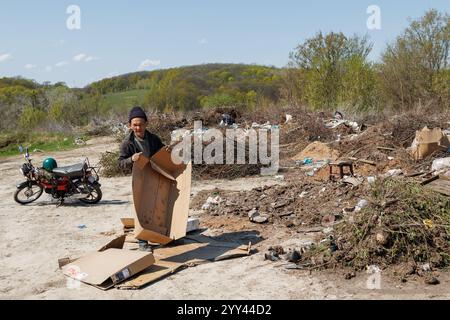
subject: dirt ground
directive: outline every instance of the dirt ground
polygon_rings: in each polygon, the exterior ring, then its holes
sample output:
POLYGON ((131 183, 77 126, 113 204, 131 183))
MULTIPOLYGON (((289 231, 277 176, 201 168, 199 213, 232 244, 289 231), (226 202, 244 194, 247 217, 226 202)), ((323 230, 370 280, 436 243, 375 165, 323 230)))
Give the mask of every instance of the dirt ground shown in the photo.
MULTIPOLYGON (((264 253, 270 245, 292 246, 310 240, 306 235, 272 225, 256 225, 241 217, 227 216, 213 217, 201 212, 191 210, 191 216, 198 216, 202 227, 207 229, 205 234, 214 235, 224 234, 226 238, 240 240, 246 237, 258 235, 262 241, 254 246, 258 252, 248 257, 206 264, 186 269, 137 291, 123 291, 115 289, 103 291, 84 284, 75 289, 68 287, 66 278, 58 268, 57 259, 64 257, 76 257, 99 248, 122 232, 121 217, 132 217, 131 177, 101 178, 103 199, 99 205, 89 206, 69 201, 63 206, 58 208, 45 193, 36 203, 26 206, 20 206, 13 201, 14 185, 23 180, 18 170, 24 159, 20 155, 0 159, 0 298, 5 299, 446 299, 450 298, 449 273, 441 272, 439 278, 441 284, 435 286, 425 285, 421 279, 401 283, 399 279, 381 274, 381 289, 372 290, 367 288, 368 274, 360 273, 350 280, 345 280, 343 271, 318 271, 287 270, 284 262, 264 261, 264 253), (87 228, 78 228, 83 224, 87 228)), ((72 151, 56 152, 52 154, 60 165, 70 165, 88 156, 92 164, 97 164, 101 152, 115 149, 116 145, 111 138, 97 138, 88 142, 87 146, 72 151)), ((256 177, 229 181, 223 180, 193 181, 192 196, 202 190, 218 188, 226 190, 248 190, 260 186, 284 183, 273 177, 256 177)), ((31 156, 39 164, 48 154, 37 153, 31 156)))

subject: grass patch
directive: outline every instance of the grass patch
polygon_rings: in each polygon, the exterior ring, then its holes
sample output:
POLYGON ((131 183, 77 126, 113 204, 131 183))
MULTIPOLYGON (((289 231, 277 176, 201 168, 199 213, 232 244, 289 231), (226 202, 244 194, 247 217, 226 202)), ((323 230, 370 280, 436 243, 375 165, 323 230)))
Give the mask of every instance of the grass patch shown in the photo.
POLYGON ((56 133, 31 133, 33 134, 17 133, 12 132, 10 133, 0 133, 0 157, 19 155, 20 153, 18 149, 19 145, 29 148, 29 152, 32 153, 39 150, 42 151, 60 151, 74 149, 84 145, 77 145, 75 142, 75 138, 80 138, 85 141, 89 140, 87 136, 80 137, 68 134, 56 133))
POLYGON ((114 93, 107 94, 103 96, 101 104, 101 111, 106 113, 112 110, 120 112, 127 112, 132 106, 137 105, 142 105, 144 101, 145 96, 148 91, 147 89, 138 89, 136 90, 131 90, 122 92, 114 93))

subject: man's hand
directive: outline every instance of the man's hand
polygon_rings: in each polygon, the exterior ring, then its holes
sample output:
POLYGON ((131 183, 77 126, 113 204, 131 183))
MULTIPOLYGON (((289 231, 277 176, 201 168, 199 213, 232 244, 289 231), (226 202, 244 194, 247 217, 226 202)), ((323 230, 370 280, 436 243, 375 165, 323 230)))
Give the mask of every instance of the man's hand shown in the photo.
POLYGON ((142 152, 138 153, 137 153, 132 156, 132 161, 135 162, 139 160, 139 158, 142 154, 142 152))

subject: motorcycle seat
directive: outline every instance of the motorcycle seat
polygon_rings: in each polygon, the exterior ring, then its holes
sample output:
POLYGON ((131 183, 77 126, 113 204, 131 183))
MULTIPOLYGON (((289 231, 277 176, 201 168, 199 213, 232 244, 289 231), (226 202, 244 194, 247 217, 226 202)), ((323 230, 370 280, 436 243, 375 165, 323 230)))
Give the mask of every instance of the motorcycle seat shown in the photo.
POLYGON ((53 173, 58 176, 74 177, 83 176, 84 172, 86 168, 87 167, 85 163, 80 163, 78 164, 72 165, 70 166, 60 167, 53 169, 53 173))

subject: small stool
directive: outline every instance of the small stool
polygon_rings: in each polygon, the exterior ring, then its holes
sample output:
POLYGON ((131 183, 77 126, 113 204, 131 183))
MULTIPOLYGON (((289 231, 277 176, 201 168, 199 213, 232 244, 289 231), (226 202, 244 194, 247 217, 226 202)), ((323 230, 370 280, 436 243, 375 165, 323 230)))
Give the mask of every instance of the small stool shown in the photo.
POLYGON ((329 178, 331 180, 333 180, 334 176, 333 171, 333 166, 337 166, 339 169, 339 173, 340 179, 343 179, 344 177, 344 167, 350 168, 349 169, 351 176, 354 176, 353 166, 353 162, 351 161, 336 161, 338 162, 333 162, 329 163, 329 169, 330 173, 329 178))

